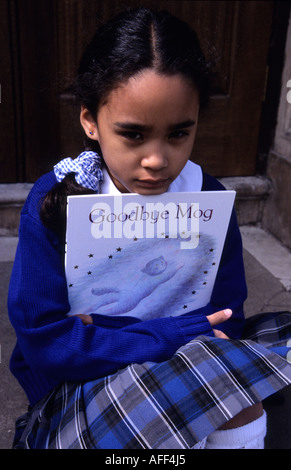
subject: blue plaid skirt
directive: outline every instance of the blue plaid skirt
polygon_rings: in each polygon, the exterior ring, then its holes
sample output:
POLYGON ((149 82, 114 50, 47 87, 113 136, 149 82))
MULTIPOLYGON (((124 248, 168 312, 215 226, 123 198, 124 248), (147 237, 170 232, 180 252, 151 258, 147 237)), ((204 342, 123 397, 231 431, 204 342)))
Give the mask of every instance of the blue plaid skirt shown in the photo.
POLYGON ((171 359, 162 363, 133 364, 112 375, 85 383, 64 383, 17 420, 14 448, 53 449, 183 449, 196 448, 200 441, 245 408, 263 400, 291 383, 291 360, 288 347, 291 336, 291 312, 259 315, 247 320, 244 340, 228 340, 203 336, 198 337, 179 349, 171 359))

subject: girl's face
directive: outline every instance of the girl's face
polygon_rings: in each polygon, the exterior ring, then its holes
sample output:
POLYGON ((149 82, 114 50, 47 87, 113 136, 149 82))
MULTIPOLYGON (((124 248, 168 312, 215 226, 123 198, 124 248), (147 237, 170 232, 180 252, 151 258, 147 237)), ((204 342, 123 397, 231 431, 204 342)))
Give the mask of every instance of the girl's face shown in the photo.
POLYGON ((120 192, 131 192, 146 195, 164 193, 180 173, 190 156, 194 143, 197 127, 199 107, 199 98, 198 91, 183 76, 177 75, 172 76, 160 75, 149 69, 133 77, 110 93, 105 103, 100 107, 95 122, 87 109, 82 108, 81 115, 81 122, 87 135, 99 142, 103 157, 109 173, 114 183, 120 192))

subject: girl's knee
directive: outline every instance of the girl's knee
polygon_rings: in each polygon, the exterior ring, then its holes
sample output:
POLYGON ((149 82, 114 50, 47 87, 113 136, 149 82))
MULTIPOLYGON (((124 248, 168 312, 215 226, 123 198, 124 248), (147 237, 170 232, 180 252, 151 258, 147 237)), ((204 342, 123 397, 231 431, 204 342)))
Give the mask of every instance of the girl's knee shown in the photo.
MULTIPOLYGON (((264 449, 264 441, 267 429, 267 419, 266 414, 261 405, 259 404, 245 410, 245 413, 238 413, 242 416, 236 416, 237 420, 233 422, 233 427, 222 427, 208 436, 204 448, 209 449, 264 449)), ((232 424, 230 420, 228 424, 232 424)))
POLYGON ((243 426, 259 418, 263 415, 264 410, 261 402, 260 402, 256 404, 247 408, 246 408, 240 412, 233 418, 219 428, 220 430, 224 430, 231 429, 243 426))

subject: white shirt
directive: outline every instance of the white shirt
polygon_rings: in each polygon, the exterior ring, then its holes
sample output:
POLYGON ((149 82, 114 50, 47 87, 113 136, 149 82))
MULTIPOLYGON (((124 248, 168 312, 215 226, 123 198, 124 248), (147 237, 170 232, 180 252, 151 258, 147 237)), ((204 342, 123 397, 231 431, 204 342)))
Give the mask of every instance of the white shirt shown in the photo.
MULTIPOLYGON (((186 192, 201 191, 203 179, 202 170, 200 166, 189 160, 188 160, 185 166, 181 172, 178 176, 170 185, 167 192, 186 192)), ((113 195, 121 194, 111 179, 105 167, 102 169, 103 175, 103 181, 101 186, 100 194, 109 194, 113 195)))

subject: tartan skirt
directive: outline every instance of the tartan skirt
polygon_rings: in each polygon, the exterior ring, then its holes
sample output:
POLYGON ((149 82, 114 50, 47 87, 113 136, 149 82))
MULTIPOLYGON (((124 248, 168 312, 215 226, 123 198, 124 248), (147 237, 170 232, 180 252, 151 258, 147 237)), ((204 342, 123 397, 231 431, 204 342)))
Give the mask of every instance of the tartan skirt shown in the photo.
POLYGON ((244 339, 236 340, 199 336, 178 350, 170 360, 160 363, 133 364, 109 376, 84 383, 63 383, 17 420, 13 447, 31 449, 180 449, 199 448, 199 442, 245 408, 262 401, 291 383, 291 312, 279 312, 258 315, 246 321, 244 339))

